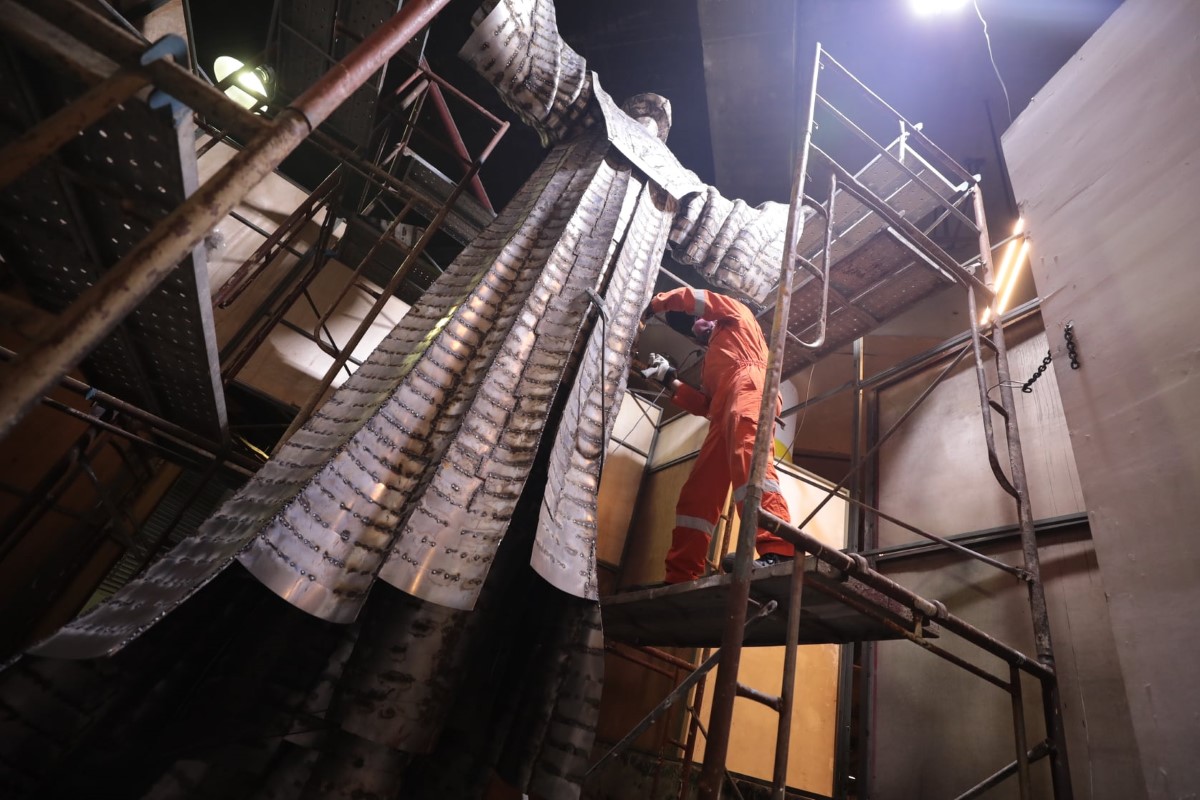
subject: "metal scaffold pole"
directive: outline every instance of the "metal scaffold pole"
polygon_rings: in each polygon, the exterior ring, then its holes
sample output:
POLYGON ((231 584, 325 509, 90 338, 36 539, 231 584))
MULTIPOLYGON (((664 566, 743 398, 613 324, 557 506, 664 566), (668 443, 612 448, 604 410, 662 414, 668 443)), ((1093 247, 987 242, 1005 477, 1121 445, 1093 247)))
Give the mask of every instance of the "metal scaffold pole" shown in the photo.
POLYGON ((747 494, 744 501, 736 551, 736 557, 722 637, 721 648, 710 717, 710 729, 699 784, 700 797, 704 800, 720 798, 725 772, 724 767, 730 740, 733 706, 737 691, 737 680, 749 593, 750 576, 764 480, 769 456, 773 446, 773 424, 786 344, 796 245, 803 224, 802 209, 809 153, 812 140, 817 81, 822 50, 819 44, 813 63, 812 80, 807 105, 803 143, 794 169, 788 220, 785 231, 784 248, 769 346, 766 372, 747 494))

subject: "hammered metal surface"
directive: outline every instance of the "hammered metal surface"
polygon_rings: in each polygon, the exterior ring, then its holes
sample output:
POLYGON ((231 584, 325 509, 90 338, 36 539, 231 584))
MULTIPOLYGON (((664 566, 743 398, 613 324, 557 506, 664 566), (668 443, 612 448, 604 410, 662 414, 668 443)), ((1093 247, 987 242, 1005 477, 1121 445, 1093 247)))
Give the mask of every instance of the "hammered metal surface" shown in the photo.
POLYGON ((576 199, 566 192, 555 208, 546 231, 561 231, 555 238, 545 237, 532 264, 523 256, 510 261, 502 257, 496 267, 512 266, 505 278, 529 297, 515 313, 507 335, 490 337, 496 354, 429 484, 417 502, 379 574, 382 579, 415 596, 455 608, 471 608, 532 466, 552 401, 571 360, 590 299, 585 292, 599 283, 614 233, 628 176, 601 159, 607 143, 592 133, 593 149, 575 148, 582 156, 600 161, 584 191, 576 199))
POLYGON ((651 180, 678 200, 692 193, 703 191, 706 187, 696 174, 684 167, 664 143, 666 132, 662 132, 660 136, 655 136, 616 104, 608 94, 600 87, 598 78, 592 73, 592 92, 598 102, 608 137, 616 148, 651 180))
POLYGON ((598 118, 591 105, 592 87, 585 59, 568 46, 559 36, 554 5, 550 0, 499 0, 462 47, 458 55, 496 88, 504 102, 538 133, 544 147, 562 141, 595 123, 598 118))
MULTIPOLYGON (((168 109, 150 109, 142 100, 130 99, 84 131, 61 150, 0 192, 0 249, 9 269, 35 304, 53 313, 62 311, 140 241, 149 229, 197 188, 192 124, 176 126, 168 109)), ((216 441, 223 438, 226 425, 224 396, 219 377, 205 252, 198 246, 80 365, 87 380, 98 388, 216 441)), ((10 140, 64 104, 80 90, 68 81, 5 52, 0 54, 0 143, 10 140)))
POLYGON ((656 267, 664 247, 673 203, 663 191, 650 184, 641 189, 605 292, 607 321, 594 325, 574 384, 559 423, 531 561, 533 567, 548 583, 572 595, 597 600, 596 562, 597 500, 603 459, 618 403, 625 390, 628 364, 638 330, 640 314, 653 292, 656 267))

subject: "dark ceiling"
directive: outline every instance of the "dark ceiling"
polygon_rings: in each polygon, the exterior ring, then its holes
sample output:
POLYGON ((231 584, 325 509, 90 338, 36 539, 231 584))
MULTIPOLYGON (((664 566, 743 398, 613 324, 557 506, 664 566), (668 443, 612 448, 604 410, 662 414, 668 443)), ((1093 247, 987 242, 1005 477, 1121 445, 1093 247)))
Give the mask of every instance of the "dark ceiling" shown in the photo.
MULTIPOLYGON (((909 0, 633 0, 561 0, 557 3, 560 32, 598 74, 602 85, 616 100, 645 90, 660 93, 672 101, 674 122, 668 143, 682 162, 725 194, 755 204, 768 200, 786 201, 790 180, 790 161, 817 42, 911 121, 924 123, 926 132, 956 159, 981 176, 993 240, 1009 234, 1016 210, 1000 162, 999 137, 1032 97, 1119 4, 1120 0, 978 0, 978 9, 985 20, 995 64, 991 60, 982 20, 971 3, 951 15, 924 18, 912 13, 909 0)), ((192 3, 200 61, 207 66, 222 52, 249 58, 265 45, 272 3, 268 0, 208 0, 192 3)), ((499 115, 511 119, 490 88, 456 59, 455 52, 469 33, 468 21, 480 0, 453 0, 434 23, 426 48, 432 67, 499 115)), ((502 205, 529 174, 543 152, 532 132, 517 122, 480 174, 496 206, 502 205)), ((1017 302, 1034 295, 1032 286, 1018 287, 1017 302)), ((944 323, 957 331, 958 319, 947 317, 944 323)))
MULTIPOLYGON (((912 121, 925 123, 927 132, 953 156, 983 173, 993 217, 1011 214, 997 167, 996 140, 1010 122, 1008 107, 988 54, 983 27, 971 4, 947 16, 921 17, 911 12, 909 0, 606 0, 559 0, 559 30, 599 75, 604 88, 618 100, 635 92, 654 91, 673 101, 674 123, 669 143, 683 163, 724 193, 753 203, 786 199, 797 108, 806 92, 816 41, 912 121)), ((1119 0, 977 0, 986 20, 996 63, 1008 91, 1013 117, 1119 4, 1119 0)), ((192 4, 200 61, 207 66, 221 53, 250 57, 265 45, 272 0, 206 0, 192 4)), ((435 22, 428 48, 432 65, 493 106, 490 89, 455 62, 454 53, 468 33, 467 21, 479 0, 454 0, 435 22)), ((509 197, 536 161, 539 150, 533 134, 517 126, 484 175, 497 198, 509 197)))

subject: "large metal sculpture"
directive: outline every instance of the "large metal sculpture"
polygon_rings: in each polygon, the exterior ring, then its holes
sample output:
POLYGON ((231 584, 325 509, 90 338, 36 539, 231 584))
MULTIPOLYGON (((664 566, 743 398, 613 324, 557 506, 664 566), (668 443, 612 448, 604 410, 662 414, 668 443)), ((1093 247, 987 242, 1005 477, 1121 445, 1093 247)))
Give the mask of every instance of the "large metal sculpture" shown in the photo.
MULTIPOLYGON (((547 656, 509 675, 523 707, 475 720, 475 729, 505 718, 507 774, 527 790, 555 798, 574 795, 589 753, 601 685, 602 654, 595 574, 596 495, 611 414, 623 390, 639 313, 649 298, 663 251, 696 267, 722 289, 760 301, 770 292, 778 271, 787 206, 753 208, 725 199, 678 163, 664 144, 670 124, 670 106, 660 97, 640 95, 619 108, 558 34, 550 1, 502 0, 482 8, 462 54, 552 149, 512 202, 448 269, 354 375, 202 530, 105 603, 32 650, 39 657, 89 658, 117 654, 237 562, 280 597, 318 619, 307 623, 320 652, 325 688, 294 702, 296 714, 320 706, 319 720, 336 734, 315 748, 313 775, 335 775, 349 763, 377 758, 385 773, 405 768, 392 754, 430 752, 446 724, 470 730, 470 718, 452 709, 464 696, 461 674, 482 638, 513 631, 507 605, 518 595, 554 609, 539 650, 547 656), (349 624, 344 635, 330 634, 320 621, 349 624), (549 584, 530 587, 527 563, 549 584), (382 589, 368 596, 378 578, 405 593, 382 589)), ((54 684, 54 663, 29 658, 7 672, 1 687, 54 684)), ((116 709, 57 717, 64 738, 78 743, 77 730, 116 709)), ((458 748, 458 757, 499 759, 491 731, 475 732, 478 749, 458 748)), ((34 702, 14 714, 16 729, 45 727, 34 702)), ((135 652, 117 655, 127 679, 145 669, 135 652)), ((214 603, 214 586, 187 604, 214 603)), ((222 575, 220 588, 240 581, 222 575)))

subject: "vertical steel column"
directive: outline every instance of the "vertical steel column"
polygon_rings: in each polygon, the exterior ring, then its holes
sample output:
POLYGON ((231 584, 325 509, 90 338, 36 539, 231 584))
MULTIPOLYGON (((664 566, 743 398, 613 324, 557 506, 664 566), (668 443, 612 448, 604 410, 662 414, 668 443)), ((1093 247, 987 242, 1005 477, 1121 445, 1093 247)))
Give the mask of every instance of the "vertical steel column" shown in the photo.
POLYGON ((714 800, 721 796, 740 661, 742 638, 746 618, 751 566, 766 468, 773 445, 774 413, 782 369, 792 288, 795 250, 803 220, 801 212, 809 153, 812 141, 818 75, 821 63, 822 48, 818 43, 813 63, 812 81, 807 106, 805 134, 793 178, 788 221, 785 232, 784 251, 768 353, 766 373, 747 494, 744 502, 724 628, 710 721, 710 730, 699 786, 699 796, 704 800, 714 800))
MULTIPOLYGON (((996 299, 993 294, 992 302, 993 332, 992 339, 995 346, 998 386, 1005 421, 1012 485, 1016 495, 1023 554, 1023 565, 1029 577, 1027 583, 1038 662, 1053 673, 1055 666, 1044 587, 1040 575, 1040 563, 1017 419, 1003 328, 996 313, 996 299)), ((1047 736, 1052 745, 1050 757, 1052 781, 1056 800, 1072 800, 1073 796, 1057 680, 1056 676, 1042 680, 1043 703, 1047 736)), ((981 191, 977 184, 973 189, 974 211, 979 224, 979 241, 981 257, 990 275, 992 270, 991 252, 981 191)))
POLYGON ((1010 696, 1012 708, 1014 728, 1014 737, 1016 752, 1016 764, 1021 800, 1030 800, 1032 794, 1027 753, 1028 749, 1026 737, 1025 722, 1021 681, 1021 672, 1017 667, 1010 665, 1010 696))
POLYGON ((804 551, 797 551, 790 580, 788 614, 780 703, 774 764, 772 800, 785 800, 791 728, 795 698, 796 672, 806 557, 804 551))

